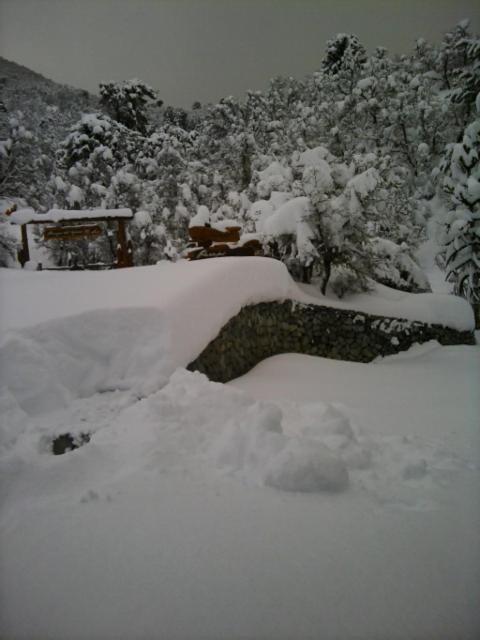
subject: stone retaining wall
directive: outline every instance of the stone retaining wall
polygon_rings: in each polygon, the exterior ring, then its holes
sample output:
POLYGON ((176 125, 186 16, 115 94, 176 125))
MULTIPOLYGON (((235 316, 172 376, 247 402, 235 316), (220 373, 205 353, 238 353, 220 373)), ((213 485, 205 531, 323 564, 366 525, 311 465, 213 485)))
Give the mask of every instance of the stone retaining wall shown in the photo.
POLYGON ((409 348, 414 343, 421 343, 434 339, 444 345, 475 344, 474 332, 460 331, 439 325, 432 325, 400 319, 370 315, 366 313, 317 305, 307 305, 290 301, 257 304, 245 307, 223 327, 220 333, 187 368, 205 373, 211 381, 226 382, 247 372, 262 360, 273 355, 292 352, 359 362, 368 362, 379 356, 390 355, 409 348))

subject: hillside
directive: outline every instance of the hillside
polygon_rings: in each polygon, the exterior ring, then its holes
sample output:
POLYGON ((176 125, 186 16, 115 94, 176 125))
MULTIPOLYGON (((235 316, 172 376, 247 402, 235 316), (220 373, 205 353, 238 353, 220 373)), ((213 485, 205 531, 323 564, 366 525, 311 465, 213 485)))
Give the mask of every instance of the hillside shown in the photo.
POLYGON ((12 114, 18 111, 22 112, 25 125, 39 135, 42 135, 41 126, 50 123, 57 138, 61 139, 70 125, 79 117, 82 112, 98 108, 98 99, 87 91, 57 83, 28 68, 6 59, 0 56, 0 98, 8 114, 12 114))

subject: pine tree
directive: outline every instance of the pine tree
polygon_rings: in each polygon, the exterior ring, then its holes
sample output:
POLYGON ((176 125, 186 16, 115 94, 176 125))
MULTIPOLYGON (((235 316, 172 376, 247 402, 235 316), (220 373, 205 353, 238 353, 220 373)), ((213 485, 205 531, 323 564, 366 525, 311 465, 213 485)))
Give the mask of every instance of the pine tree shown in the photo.
POLYGON ((323 69, 326 74, 335 77, 340 90, 347 96, 351 93, 363 66, 367 59, 365 49, 356 36, 348 34, 338 34, 335 38, 327 42, 326 54, 322 64, 323 69))
POLYGON ((443 188, 448 197, 451 208, 445 227, 445 252, 447 272, 447 279, 455 281, 455 293, 463 296, 472 304, 480 304, 480 117, 466 128, 461 142, 451 145, 447 150, 443 168, 445 175, 443 181, 443 188))
POLYGON ((146 108, 148 101, 157 98, 156 93, 151 87, 137 79, 133 79, 120 83, 111 82, 100 84, 100 102, 110 116, 112 118, 128 128, 139 132, 145 135, 147 128, 147 123, 146 108))
POLYGON ((29 196, 29 188, 31 181, 31 149, 33 141, 33 135, 23 124, 23 114, 19 112, 13 115, 4 114, 1 133, 6 137, 0 140, 0 194, 9 196, 24 197, 29 196))

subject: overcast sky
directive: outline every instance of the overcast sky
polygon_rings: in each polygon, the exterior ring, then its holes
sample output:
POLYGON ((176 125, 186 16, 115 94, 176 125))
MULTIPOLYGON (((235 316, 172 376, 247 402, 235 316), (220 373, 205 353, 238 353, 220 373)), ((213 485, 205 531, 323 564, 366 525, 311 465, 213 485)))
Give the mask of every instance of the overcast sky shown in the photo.
POLYGON ((474 32, 480 32, 480 0, 0 0, 0 55, 24 65, 52 79, 96 92, 100 81, 121 80, 138 77, 159 90, 160 97, 168 104, 190 106, 194 100, 209 102, 231 94, 239 96, 247 89, 264 89, 273 75, 291 75, 299 78, 319 68, 327 39, 339 32, 355 33, 369 50, 380 44, 393 52, 409 51, 415 39, 421 36, 434 41, 461 19, 469 16, 474 32))

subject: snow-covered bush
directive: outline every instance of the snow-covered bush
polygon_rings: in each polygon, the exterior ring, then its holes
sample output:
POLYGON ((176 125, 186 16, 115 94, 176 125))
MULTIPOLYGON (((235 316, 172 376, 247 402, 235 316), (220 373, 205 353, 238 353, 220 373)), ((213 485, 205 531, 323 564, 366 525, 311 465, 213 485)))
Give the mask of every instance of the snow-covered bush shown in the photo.
POLYGON ((348 266, 340 264, 342 265, 332 267, 330 279, 328 284, 330 288, 337 297, 341 299, 347 294, 358 293, 365 291, 369 288, 366 280, 359 278, 358 274, 348 266))
POLYGON ((416 293, 430 291, 430 286, 427 278, 410 254, 409 249, 405 244, 398 245, 391 241, 379 237, 371 239, 371 245, 373 253, 373 272, 372 276, 376 281, 396 289, 416 293))
POLYGON ((155 263, 164 257, 166 242, 166 230, 164 224, 154 222, 151 214, 147 211, 140 210, 135 213, 132 223, 129 227, 130 238, 132 242, 135 265, 146 265, 155 263))
POLYGON ((292 182, 292 173, 291 169, 278 161, 275 161, 271 163, 264 169, 255 173, 253 180, 256 185, 256 192, 258 197, 264 199, 268 198, 271 195, 272 191, 288 191, 292 182))
POLYGON ((13 266, 16 260, 16 255, 18 247, 18 242, 17 237, 12 228, 12 225, 8 222, 0 218, 0 267, 8 267, 13 266))
POLYGON ((281 206, 271 215, 262 222, 262 230, 268 239, 267 250, 269 254, 285 263, 294 276, 308 283, 311 279, 314 262, 319 257, 315 246, 317 235, 312 222, 314 211, 309 197, 304 196, 291 199, 281 206))

